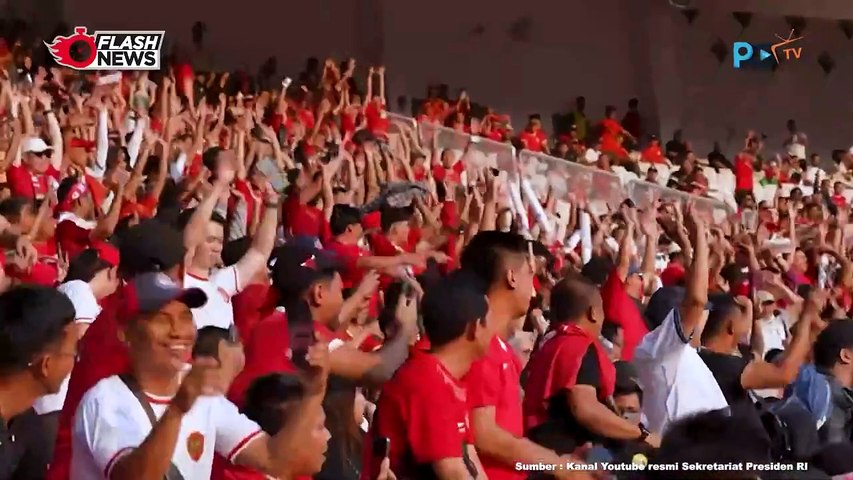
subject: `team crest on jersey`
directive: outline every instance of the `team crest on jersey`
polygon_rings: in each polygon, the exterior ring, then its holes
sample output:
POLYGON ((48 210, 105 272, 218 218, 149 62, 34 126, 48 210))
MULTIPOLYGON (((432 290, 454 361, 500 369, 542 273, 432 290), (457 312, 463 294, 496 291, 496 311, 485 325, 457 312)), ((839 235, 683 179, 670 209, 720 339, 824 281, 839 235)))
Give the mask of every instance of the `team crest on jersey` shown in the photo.
POLYGON ((189 456, 192 460, 197 462, 201 457, 204 451, 204 435, 197 431, 190 434, 187 439, 187 451, 189 456))

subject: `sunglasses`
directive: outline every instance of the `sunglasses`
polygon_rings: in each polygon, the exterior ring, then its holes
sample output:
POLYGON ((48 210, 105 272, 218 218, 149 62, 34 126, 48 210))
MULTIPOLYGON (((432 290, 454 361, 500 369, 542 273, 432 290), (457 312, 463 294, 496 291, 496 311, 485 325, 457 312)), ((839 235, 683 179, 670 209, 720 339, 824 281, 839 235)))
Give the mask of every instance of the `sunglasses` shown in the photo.
POLYGON ((42 158, 46 156, 49 156, 52 152, 49 150, 44 150, 46 151, 36 152, 28 152, 38 157, 42 158))

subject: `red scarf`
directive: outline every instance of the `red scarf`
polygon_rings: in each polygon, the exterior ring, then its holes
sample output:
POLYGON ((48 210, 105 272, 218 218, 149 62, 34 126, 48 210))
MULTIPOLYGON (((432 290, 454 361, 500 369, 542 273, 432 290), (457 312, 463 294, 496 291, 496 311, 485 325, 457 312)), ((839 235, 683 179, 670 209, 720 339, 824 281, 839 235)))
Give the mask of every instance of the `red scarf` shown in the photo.
POLYGON ((600 342, 575 324, 560 324, 549 335, 551 336, 533 356, 528 366, 529 376, 525 390, 523 403, 524 425, 526 431, 545 422, 548 418, 548 400, 564 389, 573 387, 577 380, 577 375, 583 358, 590 346, 595 347, 599 365, 601 387, 598 392, 600 400, 604 401, 613 395, 616 377, 615 367, 600 342))

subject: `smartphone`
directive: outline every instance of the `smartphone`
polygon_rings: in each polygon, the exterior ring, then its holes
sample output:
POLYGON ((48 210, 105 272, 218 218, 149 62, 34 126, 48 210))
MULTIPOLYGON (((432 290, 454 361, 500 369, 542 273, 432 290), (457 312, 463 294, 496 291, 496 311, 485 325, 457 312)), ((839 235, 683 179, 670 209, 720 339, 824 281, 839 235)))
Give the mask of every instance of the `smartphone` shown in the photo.
POLYGON ((406 298, 412 298, 413 296, 413 289, 410 283, 405 281, 402 283, 401 292, 403 297, 406 298))
POLYGON ((390 455, 390 439, 386 437, 376 437, 373 441, 372 453, 375 458, 380 459, 384 459, 390 455))
POLYGON ((304 302, 300 302, 287 308, 288 326, 290 341, 290 358, 292 362, 297 368, 304 369, 310 368, 307 359, 308 349, 316 343, 316 339, 313 322, 308 305, 304 302))

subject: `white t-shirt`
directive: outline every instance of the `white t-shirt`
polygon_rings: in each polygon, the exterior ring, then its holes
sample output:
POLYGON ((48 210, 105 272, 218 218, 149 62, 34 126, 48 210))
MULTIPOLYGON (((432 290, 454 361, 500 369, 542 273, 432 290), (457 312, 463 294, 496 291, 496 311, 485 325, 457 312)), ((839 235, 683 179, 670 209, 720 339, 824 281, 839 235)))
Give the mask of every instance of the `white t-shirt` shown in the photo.
POLYGON ((643 392, 643 413, 649 430, 662 435, 669 423, 697 413, 726 408, 728 404, 715 378, 682 331, 679 309, 674 309, 656 329, 646 334, 635 351, 633 361, 638 373, 638 382, 643 392))
MULTIPOLYGON (((75 415, 72 432, 72 443, 71 480, 102 480, 109 477, 110 471, 118 459, 130 452, 144 441, 152 429, 150 421, 138 400, 118 376, 112 376, 100 381, 84 395, 75 415)), ((211 397, 199 397, 190 411, 183 416, 177 442, 171 461, 186 479, 208 479, 211 475, 214 451, 231 462, 248 445, 263 433, 258 425, 239 412, 236 406, 222 396, 211 397)), ((158 420, 165 411, 171 399, 146 395, 158 420)))
MULTIPOLYGON (((70 299, 75 309, 75 323, 91 324, 101 312, 101 308, 89 284, 81 280, 74 280, 60 285, 57 289, 70 299)), ((64 380, 58 393, 41 396, 36 400, 33 407, 39 415, 62 410, 67 393, 70 374, 64 380)))
POLYGON ((214 326, 227 329, 234 323, 233 314, 233 307, 231 303, 231 298, 241 291, 237 268, 233 265, 222 269, 214 270, 209 278, 205 279, 188 273, 184 274, 184 288, 200 288, 207 294, 208 300, 204 306, 192 310, 195 324, 198 329, 208 326, 214 326))

